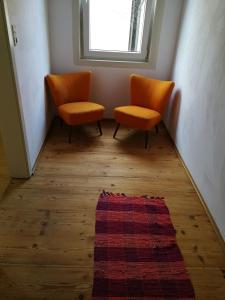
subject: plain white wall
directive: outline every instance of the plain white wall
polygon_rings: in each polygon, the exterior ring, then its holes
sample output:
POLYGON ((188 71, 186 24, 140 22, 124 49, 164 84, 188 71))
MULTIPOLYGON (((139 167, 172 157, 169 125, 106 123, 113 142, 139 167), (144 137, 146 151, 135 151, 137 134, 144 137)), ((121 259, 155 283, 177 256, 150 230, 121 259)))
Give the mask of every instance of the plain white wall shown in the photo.
MULTIPOLYGON (((164 9, 157 57, 156 66, 154 69, 134 69, 128 68, 76 66, 74 60, 74 33, 73 26, 74 22, 73 0, 48 0, 49 6, 50 39, 51 51, 51 71, 54 73, 59 73, 76 71, 89 69, 93 71, 93 81, 92 94, 93 100, 101 103, 106 106, 106 117, 111 117, 112 108, 116 106, 128 103, 129 99, 129 82, 128 78, 131 73, 137 73, 163 79, 168 79, 170 76, 176 43, 177 35, 179 28, 180 14, 183 1, 181 0, 166 0, 164 4, 164 9)), ((163 2, 163 0, 158 0, 163 2)))
POLYGON ((181 31, 173 74, 173 79, 176 83, 176 90, 167 113, 166 123, 173 138, 205 201, 225 240, 225 0, 188 0, 186 4, 182 27, 181 31))
POLYGON ((30 167, 32 170, 45 138, 52 118, 51 110, 45 96, 44 78, 50 71, 49 39, 48 38, 48 20, 47 5, 45 0, 7 0, 9 19, 10 23, 16 26, 18 41, 17 46, 13 48, 13 53, 15 64, 15 74, 17 74, 18 90, 24 123, 29 159, 30 167))

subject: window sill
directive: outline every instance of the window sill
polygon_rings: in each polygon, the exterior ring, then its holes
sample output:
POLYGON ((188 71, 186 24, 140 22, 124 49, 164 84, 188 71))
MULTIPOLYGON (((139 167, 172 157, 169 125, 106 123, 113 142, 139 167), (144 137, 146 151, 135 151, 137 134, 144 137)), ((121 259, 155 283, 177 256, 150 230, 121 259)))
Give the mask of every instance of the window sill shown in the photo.
POLYGON ((155 68, 155 64, 151 61, 146 62, 136 61, 124 61, 108 60, 104 60, 85 58, 80 58, 76 57, 75 60, 76 65, 103 67, 128 68, 140 68, 153 69, 155 68))

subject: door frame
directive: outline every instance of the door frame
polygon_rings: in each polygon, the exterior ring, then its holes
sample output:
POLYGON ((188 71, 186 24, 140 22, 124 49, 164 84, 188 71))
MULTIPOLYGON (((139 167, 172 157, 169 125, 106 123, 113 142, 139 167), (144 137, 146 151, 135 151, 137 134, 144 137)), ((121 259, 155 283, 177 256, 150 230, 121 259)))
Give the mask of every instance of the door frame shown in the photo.
POLYGON ((0 106, 0 129, 1 133, 6 156, 7 159, 11 177, 18 178, 29 178, 32 173, 31 162, 30 164, 28 145, 25 131, 24 120, 21 107, 21 98, 18 86, 18 81, 14 53, 14 48, 11 30, 11 26, 9 22, 7 6, 6 0, 0 0, 0 38, 1 42, 0 61, 1 68, 0 69, 0 92, 1 90, 0 99, 1 97, 0 106))

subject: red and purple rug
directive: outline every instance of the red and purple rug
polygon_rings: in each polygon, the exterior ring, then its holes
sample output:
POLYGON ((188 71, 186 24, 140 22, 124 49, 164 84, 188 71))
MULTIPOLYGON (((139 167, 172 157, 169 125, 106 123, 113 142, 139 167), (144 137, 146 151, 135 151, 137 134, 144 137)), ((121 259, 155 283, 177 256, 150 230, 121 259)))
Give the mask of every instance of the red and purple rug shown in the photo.
POLYGON ((176 243, 176 233, 170 218, 169 211, 162 198, 154 197, 129 197, 123 194, 115 194, 103 192, 100 196, 97 206, 96 217, 96 231, 94 257, 94 273, 93 300, 122 300, 173 299, 194 299, 194 291, 190 280, 186 271, 182 255, 176 243))

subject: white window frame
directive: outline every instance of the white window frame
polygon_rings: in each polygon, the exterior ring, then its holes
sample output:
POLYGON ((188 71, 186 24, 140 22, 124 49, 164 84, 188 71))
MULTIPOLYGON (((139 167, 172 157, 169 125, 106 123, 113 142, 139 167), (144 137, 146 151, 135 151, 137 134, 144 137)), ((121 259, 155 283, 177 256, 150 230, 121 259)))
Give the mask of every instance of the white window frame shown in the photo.
POLYGON ((154 9, 151 10, 152 17, 149 18, 151 23, 148 38, 148 52, 144 59, 138 60, 127 57, 127 51, 123 55, 120 51, 121 56, 117 58, 105 58, 99 54, 95 57, 88 56, 84 55, 84 46, 83 33, 83 22, 82 18, 83 14, 81 10, 82 10, 82 0, 74 0, 74 13, 73 24, 74 46, 74 60, 76 65, 85 66, 103 66, 111 67, 140 68, 153 69, 156 67, 158 46, 159 46, 160 35, 164 6, 164 0, 154 0, 154 9))
POLYGON ((81 0, 81 8, 80 12, 81 16, 81 32, 80 30, 81 39, 83 43, 82 52, 81 54, 83 59, 92 59, 124 61, 135 61, 144 62, 148 61, 149 57, 149 53, 151 37, 151 31, 155 13, 156 0, 147 0, 146 5, 145 18, 144 23, 141 52, 121 51, 107 51, 93 50, 89 50, 89 40, 90 42, 89 33, 89 18, 90 0, 81 0))

